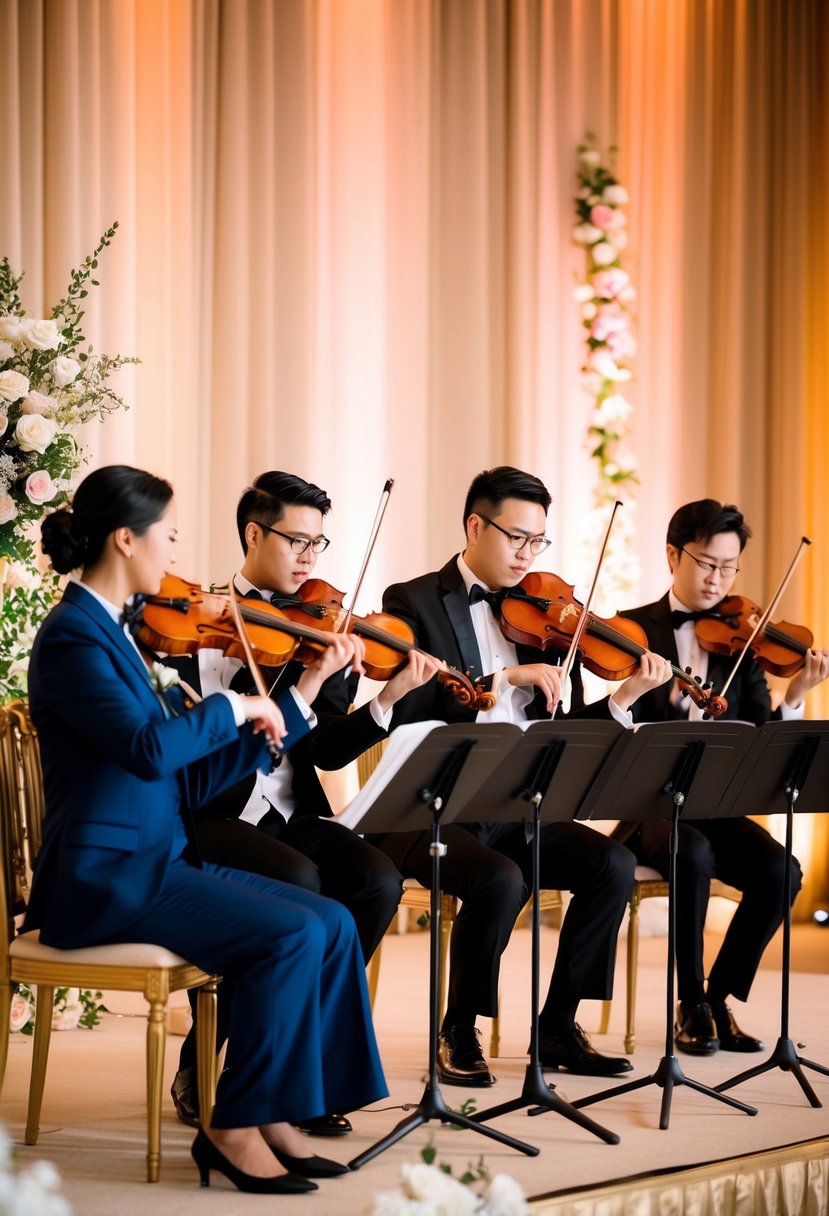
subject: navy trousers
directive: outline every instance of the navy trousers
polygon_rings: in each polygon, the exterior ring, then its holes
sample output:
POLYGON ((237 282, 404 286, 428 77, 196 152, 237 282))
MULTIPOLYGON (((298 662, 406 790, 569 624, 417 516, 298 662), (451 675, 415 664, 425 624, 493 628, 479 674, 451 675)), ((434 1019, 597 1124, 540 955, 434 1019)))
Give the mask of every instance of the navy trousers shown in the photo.
POLYGON ((158 898, 127 931, 119 933, 119 940, 153 941, 176 952, 204 970, 217 973, 232 989, 232 1012, 225 1071, 220 1080, 212 1122, 214 1127, 228 1128, 301 1121, 330 1112, 357 1109, 388 1094, 373 1032, 361 950, 352 916, 342 905, 312 892, 246 872, 209 866, 199 870, 181 859, 171 863, 158 898))

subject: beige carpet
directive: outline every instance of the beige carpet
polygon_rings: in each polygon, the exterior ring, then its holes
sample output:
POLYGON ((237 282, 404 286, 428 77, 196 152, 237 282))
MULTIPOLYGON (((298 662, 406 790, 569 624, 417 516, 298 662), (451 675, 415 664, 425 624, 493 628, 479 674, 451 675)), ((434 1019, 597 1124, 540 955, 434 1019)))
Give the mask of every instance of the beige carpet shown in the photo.
MULTIPOLYGON (((590 1115, 622 1136, 619 1146, 607 1146, 556 1114, 530 1120, 523 1112, 498 1120, 496 1127, 541 1147, 540 1156, 530 1159, 475 1135, 435 1125, 416 1132, 353 1175, 324 1184, 316 1194, 291 1198, 241 1196, 218 1177, 209 1191, 200 1190, 188 1152, 192 1135, 164 1105, 162 1180, 153 1187, 144 1182, 143 1023, 131 998, 114 993, 107 1003, 128 1016, 107 1018, 99 1029, 53 1035, 40 1142, 34 1149, 21 1146, 32 1039, 12 1035, 1 1116, 25 1163, 40 1156, 56 1163, 77 1216, 201 1213, 302 1213, 307 1216, 368 1211, 374 1192, 397 1184, 401 1162, 413 1161, 432 1136, 440 1158, 460 1171, 483 1154, 489 1170, 510 1172, 531 1196, 737 1155, 829 1135, 829 1078, 809 1073, 824 1108, 811 1110, 792 1076, 778 1071, 740 1088, 735 1094, 760 1110, 752 1119, 682 1086, 674 1095, 669 1130, 658 1130, 661 1091, 655 1087, 589 1108, 590 1115)), ((355 1135, 332 1145, 309 1140, 309 1149, 349 1159, 384 1135, 421 1096, 426 1044, 427 937, 419 933, 386 938, 375 1017, 391 1093, 388 1102, 354 1116, 355 1135)), ((520 1093, 527 1041, 529 932, 516 932, 505 959, 502 994, 502 1057, 495 1065, 499 1083, 477 1099, 481 1107, 520 1093)), ((654 1069, 663 1051, 664 985, 664 938, 643 938, 634 1078, 654 1069)), ((791 1032, 808 1058, 829 1064, 829 976, 798 971, 792 978, 791 1032)), ((749 1007, 734 1007, 741 1024, 773 1045, 779 1029, 779 973, 766 967, 759 975, 749 1007)), ((679 1058, 687 1076, 713 1086, 738 1071, 747 1060, 722 1053, 710 1059, 679 1058)), ((829 931, 805 926, 795 930, 794 960, 829 969, 829 931)), ((606 1051, 621 1052, 624 1019, 622 974, 619 969, 610 1033, 596 1043, 606 1051)), ((610 1083, 558 1074, 559 1094, 572 1098, 596 1091, 610 1083)), ((598 1024, 598 1005, 587 1004, 580 1015, 588 1031, 598 1024)), ((544 930, 543 954, 548 966, 555 948, 555 931, 544 930)), ((173 1077, 179 1040, 171 1039, 166 1074, 173 1077)), ((446 1102, 460 1104, 469 1092, 446 1088, 446 1102)))

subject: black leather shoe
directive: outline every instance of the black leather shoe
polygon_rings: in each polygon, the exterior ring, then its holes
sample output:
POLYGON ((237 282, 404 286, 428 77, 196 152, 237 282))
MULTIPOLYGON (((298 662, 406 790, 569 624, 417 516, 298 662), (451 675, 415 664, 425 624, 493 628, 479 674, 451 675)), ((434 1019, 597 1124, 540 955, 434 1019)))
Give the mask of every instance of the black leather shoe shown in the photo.
POLYGON ((176 1074, 170 1091, 174 1106, 179 1119, 187 1125, 196 1128, 200 1127, 199 1118, 199 1107, 196 1069, 191 1067, 179 1070, 176 1074))
POLYGON ((330 1114, 309 1119, 295 1124, 298 1130, 310 1135, 323 1136, 340 1136, 348 1134, 353 1130, 351 1122, 342 1114, 330 1114))
POLYGON ((271 1144, 271 1150, 278 1161, 293 1174, 312 1179, 341 1176, 349 1171, 349 1166, 332 1160, 314 1155, 300 1158, 285 1153, 271 1144))
POLYGON ((191 1148, 191 1154, 198 1169, 202 1187, 209 1187, 211 1170, 221 1173, 242 1192, 266 1194, 293 1193, 303 1193, 319 1189, 316 1184, 308 1179, 289 1173, 273 1177, 262 1177, 248 1174, 237 1167, 208 1139, 203 1130, 200 1130, 191 1148))
POLYGON ((454 1026, 438 1034, 438 1080, 445 1084, 470 1087, 487 1087, 493 1085, 497 1079, 490 1072, 479 1042, 480 1031, 471 1026, 454 1026))
POLYGON ((739 1028, 729 1007, 725 1002, 712 1001, 710 1005, 718 1034, 720 1050, 743 1053, 758 1052, 765 1050, 765 1044, 758 1039, 745 1033, 739 1028))
POLYGON ((720 1045, 717 1029, 710 1005, 706 1002, 701 1002, 693 1006, 687 1006, 680 1002, 677 1007, 677 1020, 674 1027, 674 1041, 678 1050, 695 1055, 710 1055, 715 1054, 720 1045))
POLYGON ((586 1034, 578 1024, 574 1024, 570 1029, 554 1034, 539 1030, 540 1061, 543 1068, 548 1069, 562 1068, 579 1075, 614 1076, 631 1070, 632 1066, 626 1058, 604 1056, 592 1046, 586 1034))

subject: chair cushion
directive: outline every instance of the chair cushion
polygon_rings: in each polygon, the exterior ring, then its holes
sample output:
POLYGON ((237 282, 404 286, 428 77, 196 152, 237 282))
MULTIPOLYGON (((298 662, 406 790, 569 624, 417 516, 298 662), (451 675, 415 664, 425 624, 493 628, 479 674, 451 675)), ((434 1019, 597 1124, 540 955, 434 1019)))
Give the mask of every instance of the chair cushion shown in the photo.
POLYGON ((116 943, 77 949, 60 949, 41 944, 39 938, 39 931, 31 931, 15 938, 9 948, 9 954, 13 958, 56 963, 140 967, 153 967, 170 968, 189 964, 186 960, 164 947, 147 943, 116 943))
POLYGON ((663 875, 657 870, 649 866, 637 864, 634 875, 636 882, 651 881, 665 881, 663 875))

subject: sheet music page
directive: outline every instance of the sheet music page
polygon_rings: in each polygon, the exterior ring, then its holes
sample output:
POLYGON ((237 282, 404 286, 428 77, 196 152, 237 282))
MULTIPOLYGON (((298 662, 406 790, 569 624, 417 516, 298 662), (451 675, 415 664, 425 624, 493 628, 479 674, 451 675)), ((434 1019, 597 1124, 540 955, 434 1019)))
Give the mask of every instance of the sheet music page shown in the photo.
POLYGON ((335 820, 353 831, 379 795, 391 781, 408 758, 420 744, 434 729, 446 725, 443 721, 431 720, 423 722, 402 725, 392 732, 385 750, 375 770, 361 790, 335 820))

